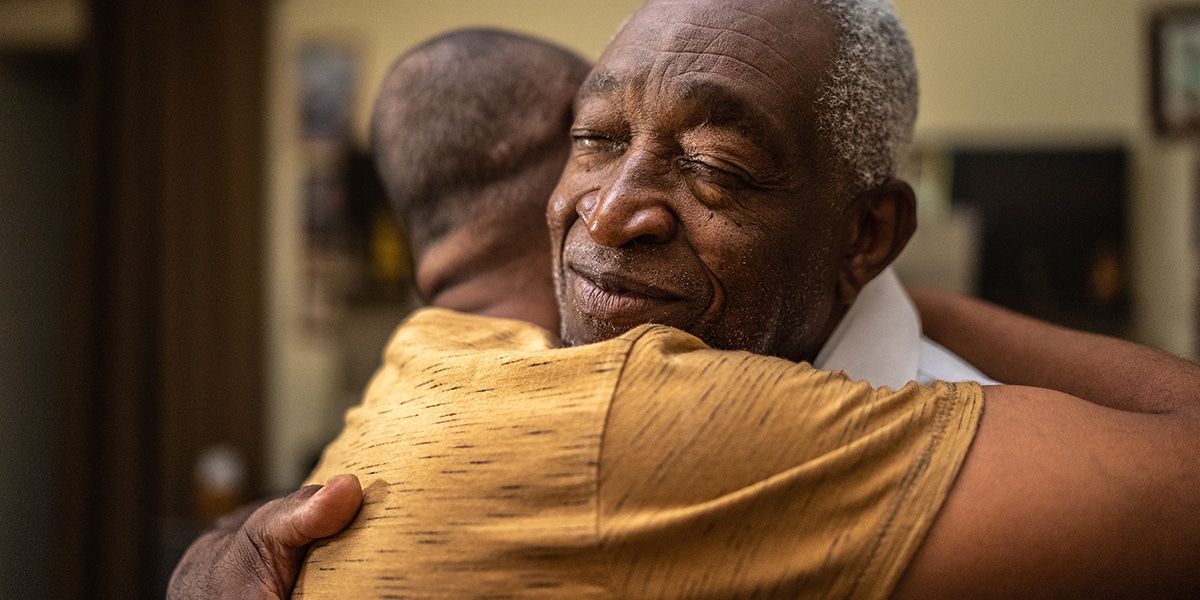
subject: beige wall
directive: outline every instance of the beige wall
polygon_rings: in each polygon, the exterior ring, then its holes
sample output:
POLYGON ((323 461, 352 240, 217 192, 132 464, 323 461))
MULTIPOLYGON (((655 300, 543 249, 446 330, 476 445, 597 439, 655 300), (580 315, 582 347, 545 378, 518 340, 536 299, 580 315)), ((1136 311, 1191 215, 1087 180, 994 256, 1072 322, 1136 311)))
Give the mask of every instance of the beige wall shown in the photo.
POLYGON ((1152 133, 1149 108, 1149 20, 1154 8, 1164 3, 1151 0, 894 0, 906 24, 916 52, 922 87, 921 116, 918 125, 918 142, 931 147, 953 143, 1041 144, 1124 141, 1132 149, 1131 229, 1134 336, 1140 341, 1194 358, 1195 294, 1198 259, 1190 241, 1197 155, 1193 143, 1160 141, 1152 133))
POLYGON ((923 95, 920 128, 923 136, 996 134, 1046 137, 1081 134, 1090 137, 1107 133, 1122 134, 1138 128, 1141 120, 1143 36, 1141 1, 1133 0, 896 0, 897 8, 905 22, 916 51, 923 95))
MULTIPOLYGON (((1194 351, 1193 297, 1198 260, 1189 242, 1196 153, 1190 144, 1161 142, 1151 135, 1147 113, 1147 17, 1154 0, 895 0, 916 47, 924 94, 917 138, 922 144, 977 143, 1040 143, 1124 141, 1133 149, 1132 232, 1136 338, 1186 356, 1194 351)), ((323 407, 333 395, 341 358, 327 336, 300 327, 299 194, 300 170, 293 66, 297 50, 307 40, 342 41, 359 51, 361 81, 354 119, 356 134, 363 138, 371 100, 386 67, 401 51, 436 33, 461 25, 496 25, 552 38, 594 59, 617 26, 641 0, 444 0, 437 2, 410 0, 278 0, 274 6, 271 55, 269 146, 269 259, 271 430, 272 484, 285 489, 302 473, 297 458, 339 425, 323 407)))

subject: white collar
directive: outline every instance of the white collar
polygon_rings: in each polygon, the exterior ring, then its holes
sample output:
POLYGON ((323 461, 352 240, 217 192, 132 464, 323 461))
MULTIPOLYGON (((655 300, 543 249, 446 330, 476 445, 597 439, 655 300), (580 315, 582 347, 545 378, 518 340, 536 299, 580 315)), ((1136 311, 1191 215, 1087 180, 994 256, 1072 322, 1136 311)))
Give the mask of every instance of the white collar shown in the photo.
POLYGON ((874 387, 886 386, 896 390, 918 377, 921 331, 919 316, 890 266, 862 288, 857 298, 821 349, 813 363, 817 369, 845 372, 852 380, 866 380, 874 387))

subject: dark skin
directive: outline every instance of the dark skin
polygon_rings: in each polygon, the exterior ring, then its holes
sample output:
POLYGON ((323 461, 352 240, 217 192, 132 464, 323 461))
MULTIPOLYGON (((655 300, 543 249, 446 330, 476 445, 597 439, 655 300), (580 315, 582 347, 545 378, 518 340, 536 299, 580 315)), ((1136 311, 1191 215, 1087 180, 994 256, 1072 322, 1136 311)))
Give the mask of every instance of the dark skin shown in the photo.
MULTIPOLYGON (((977 301, 946 294, 923 292, 912 295, 934 339, 989 371, 1011 373, 1018 383, 1056 387, 1064 392, 1018 385, 984 387, 985 412, 967 459, 928 535, 899 582, 893 597, 926 599, 997 598, 1194 598, 1200 591, 1200 562, 1195 543, 1200 533, 1200 403, 1200 367, 1164 353, 1119 340, 1057 328, 977 301)), ((361 493, 354 479, 337 484, 323 502, 296 511, 297 504, 314 491, 315 485, 260 509, 248 522, 209 534, 209 544, 194 545, 184 563, 203 573, 173 585, 168 598, 281 598, 294 582, 305 545, 320 534, 332 534, 353 518, 361 493), (318 530, 304 525, 323 522, 318 530)))
POLYGON ((853 194, 817 160, 825 150, 817 136, 814 104, 834 43, 827 16, 809 5, 772 7, 762 3, 652 2, 610 44, 580 91, 572 133, 573 151, 548 209, 565 343, 580 344, 607 339, 645 322, 667 324, 693 333, 715 348, 752 351, 797 360, 812 360, 860 289, 896 256, 915 229, 914 200, 910 187, 895 179, 865 194, 853 194))
POLYGON ((530 180, 542 184, 532 186, 541 193, 529 198, 532 211, 498 215, 489 223, 461 227, 417 253, 415 285, 422 299, 426 304, 473 314, 521 320, 536 324, 552 332, 559 331, 559 313, 554 296, 549 255, 546 251, 546 228, 541 209, 546 192, 557 178, 566 154, 565 144, 560 153, 548 159, 538 168, 545 173, 530 180))

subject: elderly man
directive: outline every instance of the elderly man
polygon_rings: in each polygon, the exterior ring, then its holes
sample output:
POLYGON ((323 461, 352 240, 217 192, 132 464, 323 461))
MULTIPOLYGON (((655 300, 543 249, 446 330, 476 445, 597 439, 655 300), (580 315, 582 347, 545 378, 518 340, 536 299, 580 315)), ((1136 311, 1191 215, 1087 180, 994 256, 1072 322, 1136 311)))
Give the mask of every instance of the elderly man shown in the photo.
POLYGON ((572 135, 576 147, 549 208, 566 343, 603 340, 645 321, 674 325, 721 349, 742 349, 846 371, 854 378, 899 388, 910 380, 983 380, 977 373, 927 344, 917 352, 918 322, 890 270, 870 286, 869 296, 846 318, 860 291, 900 253, 915 227, 914 200, 908 185, 893 178, 896 163, 910 140, 917 109, 917 74, 903 30, 886 2, 822 2, 823 11, 802 6, 775 11, 786 27, 770 28, 755 6, 727 3, 698 12, 684 3, 652 2, 611 43, 581 91, 572 135), (677 17, 692 11, 705 18, 699 23, 677 17), (926 358, 922 377, 917 358, 926 358))
MULTIPOLYGON (((576 147, 550 206, 565 339, 575 343, 649 335, 674 342, 664 369, 711 359, 710 376, 735 380, 724 364, 734 360, 761 425, 808 418, 788 402, 808 402, 823 385, 773 359, 709 354, 668 329, 638 329, 642 322, 666 323, 696 334, 711 345, 799 359, 811 357, 865 281, 886 265, 911 228, 911 192, 879 171, 851 172, 838 166, 843 155, 821 106, 843 101, 825 88, 848 77, 839 70, 839 40, 850 35, 837 6, 744 2, 733 5, 653 2, 635 16, 602 57, 581 94, 573 135, 576 147), (801 377, 774 401, 787 413, 756 412, 772 403, 770 386, 801 377), (823 259, 815 266, 797 266, 797 249, 823 259), (821 214, 847 214, 844 224, 821 214)), ((893 443, 869 443, 872 452, 915 458, 919 483, 901 477, 895 490, 927 485, 930 472, 953 480, 961 453, 938 453, 932 469, 899 440, 968 442, 978 422, 979 436, 934 526, 897 590, 918 597, 1021 597, 1194 591, 1197 491, 1197 368, 1141 348, 1057 330, 950 300, 944 313, 988 337, 977 357, 1016 378, 1080 396, 1023 388, 987 388, 987 417, 979 423, 977 386, 947 387, 897 396, 844 389, 825 400, 849 411, 896 405, 953 416, 916 426, 909 417, 894 422, 893 443)), ((645 446, 646 453, 669 452, 648 475, 633 475, 636 503, 652 511, 595 541, 601 550, 655 531, 704 536, 704 530, 685 526, 699 514, 722 531, 754 530, 764 537, 734 537, 739 546, 700 555, 710 562, 687 571, 687 556, 653 554, 636 569, 668 565, 666 577, 611 580, 595 571, 613 563, 565 562, 579 571, 552 573, 614 594, 647 593, 661 596, 824 593, 878 598, 895 587, 932 515, 930 503, 836 487, 813 498, 823 507, 853 512, 886 505, 904 517, 877 531, 887 557, 868 552, 849 562, 839 542, 832 576, 808 550, 804 509, 787 510, 819 464, 799 462, 729 498, 693 498, 674 483, 661 487, 686 495, 673 514, 654 495, 654 477, 694 477, 700 489, 722 489, 706 476, 762 478, 759 460, 743 463, 752 472, 679 470, 679 457, 723 460, 698 431, 687 434, 688 408, 674 387, 664 387, 665 405, 650 397, 647 407, 680 417, 651 427, 666 447, 645 446), (744 504, 768 497, 779 527, 761 528, 744 504), (772 547, 780 561, 739 563, 738 555, 761 557, 759 543, 772 547), (896 529, 915 535, 896 552, 896 529), (794 553, 779 541, 791 535, 797 545, 794 553)), ((772 461, 778 434, 763 432, 738 437, 749 455, 772 461)), ((616 440, 637 432, 637 412, 612 398, 617 413, 616 440)), ((860 426, 845 430, 851 451, 883 422, 863 413, 860 426)), ((717 433, 728 425, 736 434, 748 415, 737 411, 711 423, 717 433)), ((829 473, 863 477, 877 469, 875 458, 829 473)), ((526 333, 476 321, 467 328, 502 330, 501 338, 531 340, 526 333)), ((629 362, 633 370, 654 381, 653 360, 629 362)), ((426 531, 435 562, 444 534, 426 531)), ((845 541, 861 552, 862 539, 853 527, 845 541)), ((563 567, 562 555, 551 553, 542 564, 563 567)), ((598 465, 636 464, 637 454, 598 465)), ((533 587, 524 593, 553 594, 554 587, 533 587)), ((978 351, 977 338, 965 341, 963 351, 978 351)), ((737 402, 726 390, 714 403, 737 402)), ((696 414, 709 397, 696 394, 696 414)), ((408 581, 401 563, 392 576, 408 581)))

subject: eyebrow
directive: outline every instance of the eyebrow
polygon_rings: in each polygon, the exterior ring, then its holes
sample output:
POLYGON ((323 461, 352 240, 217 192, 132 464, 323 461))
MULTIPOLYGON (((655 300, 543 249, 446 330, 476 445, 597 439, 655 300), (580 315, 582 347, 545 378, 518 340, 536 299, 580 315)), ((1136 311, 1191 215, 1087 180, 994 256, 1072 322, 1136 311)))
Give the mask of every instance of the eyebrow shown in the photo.
POLYGON ((761 145, 766 141, 770 122, 766 115, 743 96, 728 87, 709 81, 692 81, 684 84, 679 97, 686 102, 693 102, 701 104, 708 110, 710 123, 717 126, 729 127, 761 145))

